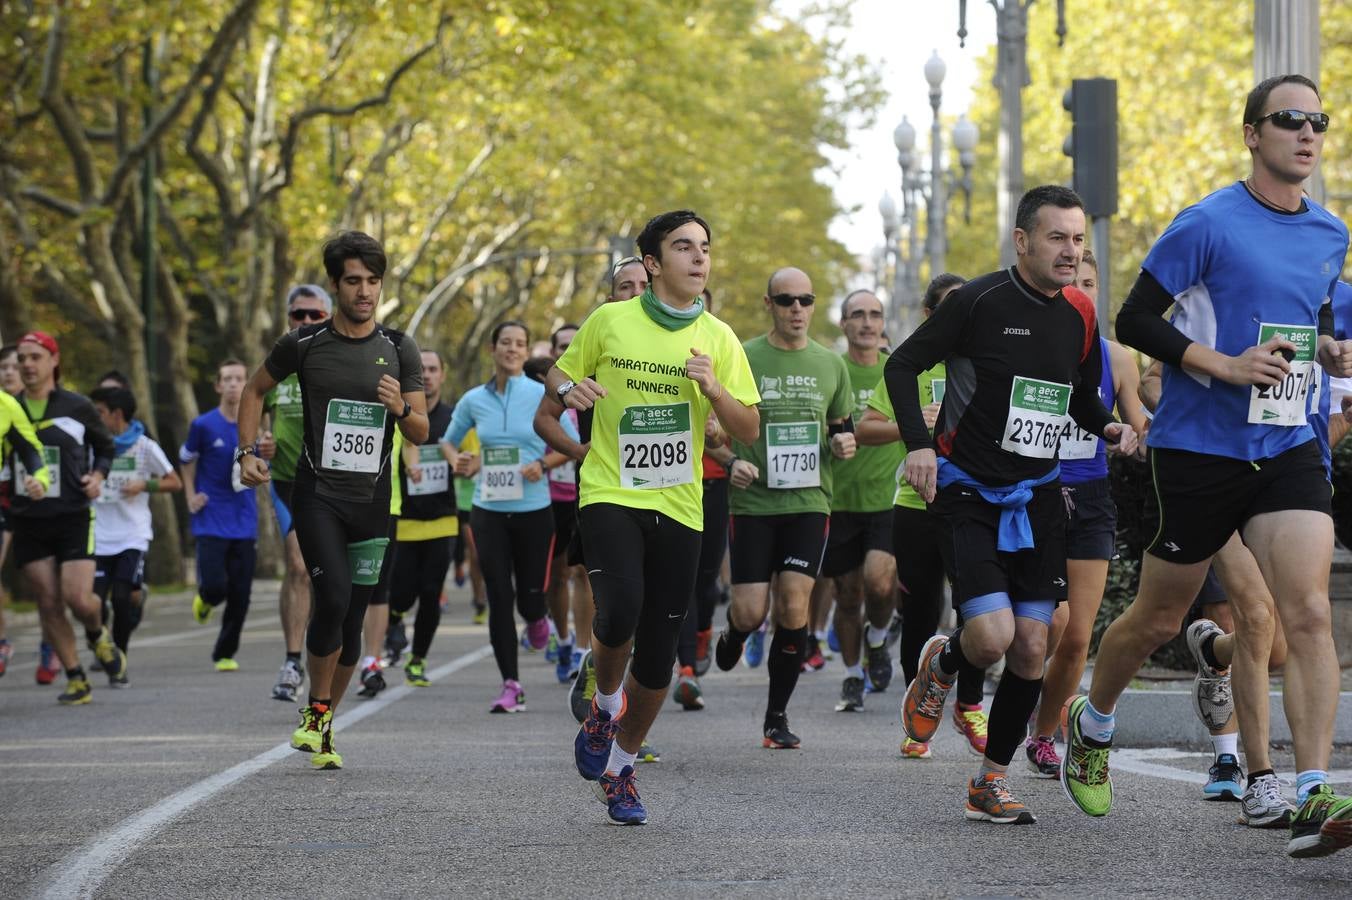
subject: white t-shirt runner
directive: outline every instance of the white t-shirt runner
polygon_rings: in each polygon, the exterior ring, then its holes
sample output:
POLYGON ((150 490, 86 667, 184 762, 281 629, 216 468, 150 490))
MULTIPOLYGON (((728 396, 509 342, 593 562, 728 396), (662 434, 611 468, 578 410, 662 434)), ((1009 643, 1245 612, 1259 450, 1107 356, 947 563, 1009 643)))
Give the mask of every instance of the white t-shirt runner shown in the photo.
POLYGON ((162 477, 173 471, 170 461, 156 442, 142 435, 127 451, 114 458, 110 472, 95 503, 95 556, 112 556, 128 550, 148 551, 153 535, 152 519, 148 494, 143 491, 130 498, 122 497, 121 487, 131 481, 162 477))

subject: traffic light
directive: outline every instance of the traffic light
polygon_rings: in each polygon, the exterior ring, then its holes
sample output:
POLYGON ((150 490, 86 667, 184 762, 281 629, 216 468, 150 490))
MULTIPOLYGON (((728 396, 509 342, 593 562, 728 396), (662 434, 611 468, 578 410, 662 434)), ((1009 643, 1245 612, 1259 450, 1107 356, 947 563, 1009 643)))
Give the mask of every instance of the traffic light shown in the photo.
POLYGON ((1062 150, 1073 159, 1073 187, 1086 204, 1086 213, 1092 217, 1110 217, 1117 212, 1117 87, 1114 79, 1095 78, 1091 79, 1075 79, 1064 97, 1063 105, 1072 115, 1073 129, 1062 150))

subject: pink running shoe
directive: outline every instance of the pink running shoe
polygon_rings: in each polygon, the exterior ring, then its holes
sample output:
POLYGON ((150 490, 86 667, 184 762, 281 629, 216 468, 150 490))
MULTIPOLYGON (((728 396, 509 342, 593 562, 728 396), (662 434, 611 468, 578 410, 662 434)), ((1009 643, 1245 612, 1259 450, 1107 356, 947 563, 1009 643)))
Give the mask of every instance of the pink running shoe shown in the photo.
POLYGON ((490 709, 491 713, 512 713, 521 712, 526 710, 523 688, 518 681, 509 679, 504 682, 501 694, 490 709))
POLYGON ((526 633, 531 649, 537 651, 545 649, 548 643, 549 635, 549 622, 547 617, 543 617, 527 624, 526 633))

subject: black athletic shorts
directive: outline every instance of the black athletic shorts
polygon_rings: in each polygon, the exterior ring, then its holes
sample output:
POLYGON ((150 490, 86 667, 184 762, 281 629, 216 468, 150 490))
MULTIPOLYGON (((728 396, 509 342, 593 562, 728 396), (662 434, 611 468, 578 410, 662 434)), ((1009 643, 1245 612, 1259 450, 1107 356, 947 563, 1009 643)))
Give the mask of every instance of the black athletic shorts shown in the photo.
POLYGON ((57 563, 93 559, 95 555, 94 521, 92 509, 48 517, 11 517, 14 530, 13 547, 15 566, 21 567, 31 562, 55 557, 57 563))
POLYGON ((930 508, 937 516, 940 550, 952 589, 952 601, 955 608, 974 598, 996 593, 1006 593, 1012 601, 1061 601, 1067 597, 1066 560, 1066 512, 1059 482, 1055 481, 1034 489, 1027 509, 1035 548, 1017 552, 998 551, 1000 508, 983 500, 975 490, 954 483, 939 490, 930 508))
POLYGON ((1290 510, 1309 510, 1331 515, 1332 491, 1317 442, 1313 439, 1274 457, 1251 462, 1227 457, 1152 447, 1150 456, 1160 517, 1159 529, 1147 552, 1166 561, 1185 564, 1207 560, 1222 548, 1233 533, 1259 514, 1290 510))
POLYGON ((730 516, 729 537, 732 584, 768 583, 774 573, 784 571, 795 572, 815 578, 820 570, 829 528, 829 517, 824 513, 804 512, 763 516, 735 515, 730 516))
POLYGON ((1062 485, 1062 492, 1068 517, 1066 555, 1068 559, 1085 560, 1111 560, 1115 554, 1117 510, 1111 494, 1109 479, 1103 478, 1072 485, 1062 485))
POLYGON ((576 500, 554 500, 552 504, 555 532, 554 549, 556 557, 568 554, 578 523, 578 504, 576 500))
POLYGON ((892 509, 879 512, 833 512, 830 518, 829 534, 821 568, 821 577, 837 578, 861 567, 868 552, 874 550, 892 555, 892 509))
POLYGON ((109 586, 114 582, 130 584, 133 589, 141 589, 144 579, 145 552, 138 550, 130 549, 114 555, 96 557, 96 571, 94 591, 102 599, 106 599, 109 586))

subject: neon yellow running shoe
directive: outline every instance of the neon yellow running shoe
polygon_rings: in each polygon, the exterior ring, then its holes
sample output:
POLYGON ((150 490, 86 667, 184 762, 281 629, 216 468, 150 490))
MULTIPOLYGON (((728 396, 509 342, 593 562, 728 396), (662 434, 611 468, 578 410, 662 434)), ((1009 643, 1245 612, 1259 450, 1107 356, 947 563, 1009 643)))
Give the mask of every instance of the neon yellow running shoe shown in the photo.
POLYGON ((405 665, 405 680, 407 684, 417 687, 425 687, 430 686, 431 682, 426 676, 425 671, 425 661, 416 657, 411 657, 405 665))
POLYGON ((232 658, 221 658, 214 663, 217 672, 236 672, 239 668, 239 664, 232 658))
POLYGON ((211 616, 213 608, 204 601, 200 594, 195 594, 192 603, 192 614, 197 623, 202 624, 206 624, 209 620, 211 616))
POLYGON ((87 678, 79 677, 68 679, 66 690, 58 696, 58 702, 63 705, 83 705, 91 702, 92 696, 92 688, 87 678))
POLYGON ((1066 751, 1061 763, 1061 783, 1066 794, 1079 809, 1088 815, 1098 817, 1106 816, 1112 807, 1113 791, 1109 768, 1110 746, 1090 746, 1081 735, 1079 723, 1080 713, 1088 703, 1087 696, 1077 696, 1072 699, 1063 710, 1062 724, 1066 751))
POLYGON ((290 742, 291 748, 304 752, 315 753, 321 750, 323 732, 331 726, 332 710, 323 704, 312 706, 305 706, 299 712, 301 719, 301 726, 294 731, 290 742))
POLYGON ((319 749, 312 755, 311 762, 314 768, 324 770, 333 770, 342 768, 342 758, 336 751, 334 743, 331 722, 328 722, 324 728, 319 749))

